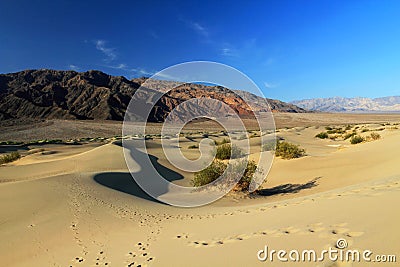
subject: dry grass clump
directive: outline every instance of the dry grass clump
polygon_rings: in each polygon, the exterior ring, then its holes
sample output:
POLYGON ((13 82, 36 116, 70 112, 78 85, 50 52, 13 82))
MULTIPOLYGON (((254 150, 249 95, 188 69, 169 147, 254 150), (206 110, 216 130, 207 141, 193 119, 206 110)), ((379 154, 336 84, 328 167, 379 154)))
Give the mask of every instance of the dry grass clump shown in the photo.
POLYGON ((329 136, 327 132, 323 132, 319 133, 315 136, 316 138, 325 139, 329 138, 329 136))
POLYGON ((21 158, 21 154, 20 156, 19 152, 12 152, 9 154, 7 154, 0 156, 0 164, 3 164, 15 161, 21 158))
POLYGON ((228 184, 232 182, 239 178, 238 176, 244 168, 244 172, 233 190, 237 191, 243 191, 247 189, 251 182, 253 176, 257 168, 256 162, 252 161, 248 161, 246 166, 243 165, 246 164, 246 160, 241 160, 229 166, 221 160, 214 160, 209 166, 199 172, 195 173, 192 183, 193 186, 198 187, 206 185, 216 180, 221 176, 228 184), (225 171, 226 177, 222 177, 225 171))
POLYGON ((356 144, 361 143, 366 140, 362 137, 358 135, 355 135, 351 137, 350 142, 352 144, 356 144))
POLYGON ((284 159, 288 159, 299 158, 305 155, 306 150, 302 148, 298 145, 293 144, 285 141, 280 141, 282 142, 277 142, 276 146, 275 155, 284 159))
POLYGON ((224 160, 228 159, 233 158, 233 159, 242 157, 244 154, 242 150, 238 147, 229 143, 226 143, 219 146, 217 146, 216 151, 215 158, 217 159, 224 160))
POLYGON ((377 140, 381 138, 381 135, 378 133, 373 132, 370 134, 370 138, 373 140, 377 140))

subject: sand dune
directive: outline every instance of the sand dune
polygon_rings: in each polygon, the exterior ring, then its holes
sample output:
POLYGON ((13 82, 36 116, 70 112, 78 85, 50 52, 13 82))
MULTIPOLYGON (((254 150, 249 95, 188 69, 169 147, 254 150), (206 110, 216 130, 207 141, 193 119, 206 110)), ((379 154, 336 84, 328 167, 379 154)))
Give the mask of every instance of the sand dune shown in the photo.
MULTIPOLYGON (((134 182, 127 169, 121 147, 113 143, 74 150, 60 147, 51 149, 59 152, 52 154, 32 154, 0 168, 0 252, 1 266, 229 266, 332 266, 332 262, 283 263, 278 261, 262 262, 257 259, 257 252, 267 245, 272 249, 314 249, 319 251, 330 246, 334 247, 339 238, 345 238, 350 248, 368 249, 377 254, 398 254, 400 250, 398 243, 400 217, 395 204, 400 200, 400 130, 382 130, 380 140, 350 146, 348 141, 319 140, 313 137, 322 130, 313 126, 283 129, 277 134, 291 142, 301 144, 307 151, 307 157, 291 160, 276 159, 260 196, 247 197, 243 194, 232 194, 210 205, 194 209, 175 208, 156 201, 143 192, 134 182)), ((165 169, 177 184, 188 184, 192 176, 180 172, 165 160, 161 155, 159 140, 149 141, 149 152, 160 167, 165 169)), ((355 266, 369 266, 373 263, 360 262, 355 266)), ((351 266, 350 263, 337 263, 336 266, 351 266)), ((386 266, 396 266, 396 262, 380 264, 386 266)), ((252 145, 257 144, 257 138, 251 138, 252 145)))

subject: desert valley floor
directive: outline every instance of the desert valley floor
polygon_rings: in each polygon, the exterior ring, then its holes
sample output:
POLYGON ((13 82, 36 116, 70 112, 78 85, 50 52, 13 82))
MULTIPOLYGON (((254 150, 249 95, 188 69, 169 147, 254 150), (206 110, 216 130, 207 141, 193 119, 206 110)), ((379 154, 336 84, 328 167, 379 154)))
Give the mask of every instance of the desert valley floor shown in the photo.
MULTIPOLYGON (((20 160, 0 166, 0 266, 268 266, 389 266, 396 266, 396 263, 305 262, 301 263, 262 262, 257 259, 257 252, 266 245, 274 250, 313 249, 319 251, 334 245, 339 238, 345 238, 350 248, 371 250, 376 254, 399 255, 400 247, 400 217, 397 206, 400 200, 400 115, 277 114, 277 136, 306 148, 306 157, 288 160, 276 157, 266 181, 262 186, 264 195, 250 196, 243 193, 233 193, 212 204, 197 208, 177 208, 157 202, 140 190, 131 177, 126 165, 121 147, 113 142, 88 142, 80 146, 55 144, 30 147, 28 151, 20 151, 23 156, 20 160), (380 139, 353 145, 347 140, 318 139, 315 135, 325 130, 325 126, 344 128, 348 125, 365 137, 372 132, 380 133, 380 139)), ((41 134, 51 138, 75 138, 87 136, 111 136, 120 134, 120 124, 72 122, 59 123, 43 122, 35 126, 3 126, 1 140, 31 139, 41 134)), ((156 139, 148 141, 150 154, 159 158, 158 163, 174 173, 179 172, 162 157, 160 141, 156 139)), ((2 153, 18 149, 18 146, 0 146, 2 153)), ((193 138, 182 142, 183 150, 198 139, 193 138)), ((190 177, 185 176, 178 183, 187 184, 190 177)), ((250 139, 253 146, 257 146, 257 137, 250 139)))

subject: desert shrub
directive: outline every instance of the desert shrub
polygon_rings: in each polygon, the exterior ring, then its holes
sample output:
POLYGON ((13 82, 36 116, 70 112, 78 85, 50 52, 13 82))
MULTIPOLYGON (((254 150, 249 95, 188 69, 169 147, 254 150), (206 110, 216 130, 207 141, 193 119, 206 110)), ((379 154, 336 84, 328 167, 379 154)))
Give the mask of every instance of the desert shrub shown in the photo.
POLYGON ((305 150, 298 145, 293 144, 285 141, 281 142, 278 142, 276 147, 275 154, 276 156, 281 157, 284 159, 290 159, 297 158, 301 157, 305 155, 305 150))
POLYGON ((197 149, 200 147, 197 145, 192 145, 188 146, 188 149, 197 149))
POLYGON ((228 138, 224 138, 220 141, 215 141, 216 146, 217 145, 221 145, 225 144, 230 143, 230 139, 228 138))
POLYGON ((348 134, 344 135, 344 140, 346 140, 356 135, 356 133, 354 132, 350 133, 346 133, 348 134))
POLYGON ((19 159, 21 158, 21 155, 17 152, 12 152, 9 154, 5 154, 7 155, 0 156, 0 164, 8 163, 19 159))
MULTIPOLYGON (((248 188, 250 184, 254 174, 257 168, 255 161, 251 160, 249 160, 245 168, 244 172, 241 178, 236 185, 234 189, 238 191, 242 191, 247 189, 248 188)), ((245 161, 243 160, 234 165, 234 168, 233 173, 239 173, 239 170, 240 170, 244 167, 245 161), (238 171, 235 171, 236 168, 238 171)))
POLYGON ((358 135, 355 135, 351 137, 350 142, 352 144, 357 144, 363 142, 365 139, 362 137, 358 135))
POLYGON ((227 168, 227 164, 219 160, 214 160, 209 166, 200 171, 195 173, 193 178, 192 181, 193 186, 197 187, 205 185, 214 181, 223 174, 226 168, 227 168))
POLYGON ((323 132, 319 133, 315 136, 316 138, 325 139, 329 137, 329 136, 327 132, 323 132))
POLYGON ((25 145, 35 145, 52 144, 62 144, 63 142, 63 141, 59 139, 47 140, 49 139, 45 139, 41 140, 38 140, 29 142, 25 145))
POLYGON ((376 140, 380 139, 381 137, 381 135, 377 133, 373 132, 370 134, 371 139, 376 140))
POLYGON ((8 141, 2 141, 1 140, 0 145, 20 145, 24 143, 22 142, 8 141))
POLYGON ((345 128, 346 131, 351 130, 352 126, 351 128, 351 125, 347 125, 345 128))
POLYGON ((242 150, 238 147, 234 145, 232 146, 231 144, 227 143, 228 144, 223 144, 219 146, 217 146, 216 151, 215 157, 218 159, 223 160, 233 158, 238 158, 242 156, 243 156, 243 154, 242 150))
POLYGON ((271 151, 275 150, 277 145, 277 141, 275 140, 267 140, 263 146, 262 147, 262 151, 271 151))
POLYGON ((260 136, 256 133, 252 133, 249 138, 253 138, 258 137, 260 136))
POLYGON ((330 135, 329 139, 334 140, 335 140, 340 137, 342 137, 340 135, 336 134, 331 136, 330 135))
POLYGON ((239 136, 238 135, 237 140, 243 140, 247 139, 247 135, 245 134, 243 134, 239 136))
POLYGON ((342 134, 346 131, 344 131, 340 128, 333 128, 335 129, 328 130, 327 133, 330 134, 342 134))
POLYGON ((365 128, 361 130, 362 133, 367 132, 370 130, 367 128, 365 128))
MULTIPOLYGON (((209 166, 202 170, 194 174, 194 178, 192 180, 192 185, 196 187, 203 186, 210 183, 214 181, 224 174, 225 170, 227 169, 228 165, 222 161, 218 160, 214 160, 209 166)), ((248 161, 243 173, 242 176, 233 190, 242 191, 247 189, 251 182, 251 180, 257 168, 256 162, 252 161, 248 161)), ((246 160, 240 160, 239 162, 233 163, 231 169, 227 171, 229 176, 228 181, 232 181, 232 179, 237 179, 238 177, 234 177, 234 175, 239 173, 239 170, 243 170, 244 164, 246 164, 246 160)))
POLYGON ((327 126, 326 125, 325 130, 332 130, 334 128, 327 126))

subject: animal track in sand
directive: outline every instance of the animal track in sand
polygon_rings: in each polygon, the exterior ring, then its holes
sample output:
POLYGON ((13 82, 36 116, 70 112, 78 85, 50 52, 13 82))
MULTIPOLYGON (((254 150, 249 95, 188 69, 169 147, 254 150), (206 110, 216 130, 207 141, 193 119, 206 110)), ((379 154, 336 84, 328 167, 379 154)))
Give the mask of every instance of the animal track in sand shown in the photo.
POLYGON ((324 226, 324 224, 320 222, 311 224, 307 225, 301 228, 297 228, 292 226, 276 229, 266 229, 255 232, 248 234, 243 234, 231 236, 216 238, 209 240, 199 239, 193 240, 188 234, 186 238, 182 238, 185 234, 178 234, 174 239, 184 239, 188 240, 187 245, 197 248, 204 247, 202 248, 210 247, 214 247, 222 245, 236 242, 240 242, 244 241, 248 239, 266 237, 264 236, 276 237, 295 235, 313 235, 317 234, 317 238, 328 238, 332 240, 337 240, 338 237, 348 237, 346 238, 359 237, 365 233, 361 231, 352 231, 345 227, 348 223, 341 223, 328 226, 324 226), (177 238, 179 235, 181 238, 177 238))
POLYGON ((127 258, 126 264, 131 267, 135 266, 136 267, 143 266, 147 266, 147 264, 155 260, 153 255, 152 257, 148 251, 150 244, 142 242, 139 242, 134 245, 135 248, 131 251, 126 254, 127 258))

